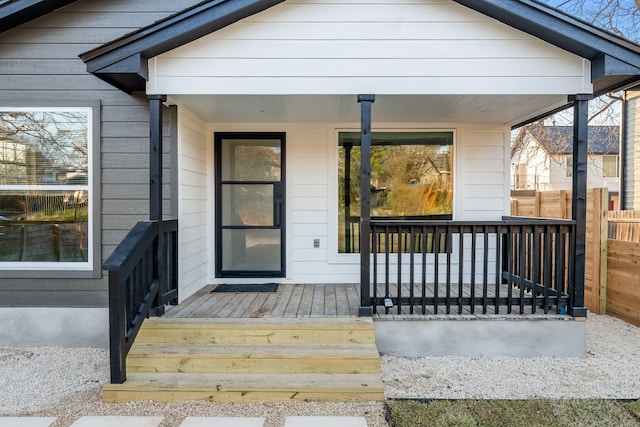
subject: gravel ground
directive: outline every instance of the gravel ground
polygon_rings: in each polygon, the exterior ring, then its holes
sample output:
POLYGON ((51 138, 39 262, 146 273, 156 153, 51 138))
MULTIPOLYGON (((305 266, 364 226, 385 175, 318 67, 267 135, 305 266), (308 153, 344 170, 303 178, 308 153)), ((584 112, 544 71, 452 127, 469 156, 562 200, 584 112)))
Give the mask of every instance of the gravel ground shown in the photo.
POLYGON ((542 357, 527 358, 491 357, 470 358, 466 357, 430 357, 415 359, 408 359, 384 356, 382 360, 382 372, 386 398, 403 398, 458 399, 462 398, 489 399, 566 398, 591 398, 640 399, 640 328, 613 317, 589 314, 586 327, 587 341, 587 359, 542 357))
MULTIPOLYGON (((406 359, 386 356, 382 358, 382 372, 387 398, 525 398, 538 397, 561 398, 640 398, 640 328, 611 317, 590 314, 587 324, 587 358, 527 358, 485 357, 481 358, 441 357, 406 359)), ((100 402, 100 386, 108 380, 108 356, 106 350, 86 348, 73 349, 51 348, 0 348, 0 415, 59 416, 53 427, 67 427, 78 417, 86 415, 126 415, 165 416, 162 427, 177 427, 185 416, 266 416, 266 427, 281 427, 286 416, 313 415, 365 416, 370 427, 386 427, 384 403, 316 403, 294 402, 249 404, 221 404, 202 402, 187 402, 164 404, 146 401, 123 404, 104 404, 100 402)))

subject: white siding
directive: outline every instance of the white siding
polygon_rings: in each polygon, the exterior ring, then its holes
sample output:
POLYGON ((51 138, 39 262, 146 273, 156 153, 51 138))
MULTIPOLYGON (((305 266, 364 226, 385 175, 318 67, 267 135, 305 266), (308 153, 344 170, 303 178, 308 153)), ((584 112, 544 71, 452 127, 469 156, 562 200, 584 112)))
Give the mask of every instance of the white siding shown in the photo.
POLYGON ((366 93, 389 94, 558 94, 591 92, 589 63, 578 57, 449 0, 400 1, 328 0, 290 0, 150 60, 149 93, 214 94, 343 94, 366 93))
POLYGON ((209 218, 214 217, 209 212, 209 197, 212 191, 209 185, 208 173, 209 167, 208 157, 210 152, 207 148, 208 144, 206 125, 200 118, 183 107, 179 107, 179 125, 178 132, 179 158, 178 162, 179 200, 179 297, 183 300, 207 284, 209 248, 209 218))
POLYGON ((624 154, 626 157, 626 169, 621 172, 625 174, 625 205, 621 209, 636 210, 640 210, 640 110, 640 90, 636 89, 627 92, 627 99, 625 115, 626 134, 626 138, 623 144, 624 154))
MULTIPOLYGON (((619 178, 607 177, 602 177, 602 155, 589 155, 587 165, 587 188, 608 188, 609 192, 619 192, 619 178)), ((572 157, 569 155, 555 155, 550 160, 550 186, 549 190, 572 190, 572 177, 567 175, 567 158, 572 157)))
POLYGON ((508 169, 509 159, 507 152, 508 144, 509 128, 497 126, 493 128, 474 128, 464 129, 458 136, 459 145, 458 150, 459 161, 456 170, 459 179, 457 187, 458 193, 457 199, 462 206, 454 207, 455 219, 462 220, 500 220, 501 216, 508 213, 509 205, 508 169))
MULTIPOLYGON (((337 254, 337 192, 337 131, 358 129, 360 123, 340 124, 267 124, 225 123, 208 125, 208 132, 211 136, 215 131, 286 131, 286 167, 287 283, 359 283, 359 254, 337 254), (313 239, 320 239, 320 248, 313 248, 313 239)), ((451 130, 455 132, 454 209, 454 220, 498 220, 509 213, 508 170, 508 141, 509 129, 502 125, 479 125, 422 123, 400 124, 379 123, 374 125, 374 129, 424 129, 451 130)), ((213 267, 213 239, 208 239, 209 250, 208 261, 213 267)), ((213 163, 213 156, 210 149, 207 159, 210 168, 213 163)), ((209 180, 209 195, 213 195, 212 180, 209 180)), ((198 218, 213 221, 213 215, 198 218)), ((206 136, 207 144, 212 144, 212 138, 206 136)), ((211 273, 208 281, 217 282, 211 273)), ((184 200, 181 195, 181 202, 198 203, 184 200)), ((185 184, 181 181, 181 193, 185 184)), ((186 142, 181 137, 181 145, 186 142)), ((184 206, 185 211, 192 208, 184 206)), ((223 279, 227 282, 235 280, 223 279)))

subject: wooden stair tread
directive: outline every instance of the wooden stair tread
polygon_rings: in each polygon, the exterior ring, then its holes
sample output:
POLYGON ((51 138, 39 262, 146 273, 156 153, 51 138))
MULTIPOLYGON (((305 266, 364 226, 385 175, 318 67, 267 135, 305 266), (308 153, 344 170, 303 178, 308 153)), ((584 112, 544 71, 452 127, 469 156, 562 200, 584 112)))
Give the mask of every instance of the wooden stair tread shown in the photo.
POLYGON ((264 319, 232 319, 200 318, 196 319, 184 318, 152 318, 145 321, 136 338, 136 343, 185 343, 230 344, 252 343, 259 344, 318 343, 375 343, 375 330, 372 319, 352 318, 310 319, 286 318, 264 319))
POLYGON ((232 329, 236 330, 244 327, 254 329, 289 328, 293 327, 297 328, 304 327, 315 329, 332 328, 369 329, 373 327, 373 320, 369 318, 265 318, 178 318, 153 317, 148 319, 144 323, 145 327, 150 328, 159 327, 180 328, 185 326, 207 328, 211 327, 232 329))
POLYGON ((262 373, 140 373, 136 372, 128 374, 127 381, 123 384, 108 384, 104 386, 104 391, 127 389, 154 389, 158 390, 171 389, 185 389, 196 390, 201 389, 221 391, 269 391, 326 390, 360 390, 364 388, 372 390, 383 391, 383 386, 380 376, 376 374, 284 374, 262 373))
POLYGON ((306 343, 288 344, 217 344, 179 343, 181 345, 157 343, 136 343, 132 347, 129 353, 129 357, 141 357, 155 355, 163 357, 185 357, 194 356, 210 358, 235 356, 247 358, 252 357, 288 358, 309 357, 334 358, 341 358, 353 356, 379 358, 376 344, 310 344, 306 343))

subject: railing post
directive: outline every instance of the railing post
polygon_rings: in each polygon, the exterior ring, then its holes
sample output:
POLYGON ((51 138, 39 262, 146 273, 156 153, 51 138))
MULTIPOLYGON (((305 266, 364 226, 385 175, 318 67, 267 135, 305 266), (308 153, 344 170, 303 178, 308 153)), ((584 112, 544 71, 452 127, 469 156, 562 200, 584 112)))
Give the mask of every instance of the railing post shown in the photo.
POLYGON ((574 103, 573 155, 572 206, 572 219, 576 221, 574 270, 573 281, 570 296, 570 305, 568 314, 575 317, 586 317, 587 313, 584 296, 586 253, 587 170, 588 112, 588 102, 592 95, 576 95, 570 98, 574 103))
POLYGON ((112 384, 121 384, 125 382, 126 378, 126 345, 125 343, 127 326, 124 287, 120 282, 121 280, 120 271, 109 271, 109 314, 110 362, 110 378, 112 384))
POLYGON ((359 311, 359 316, 373 316, 373 310, 371 298, 370 281, 370 246, 371 242, 370 223, 370 199, 371 189, 370 185, 371 171, 371 105, 375 100, 375 95, 358 95, 357 100, 361 105, 361 169, 360 202, 361 206, 360 221, 360 250, 361 268, 360 272, 361 292, 361 301, 359 311))
POLYGON ((158 280, 159 288, 158 295, 152 306, 151 314, 158 316, 164 314, 164 303, 161 297, 168 291, 166 277, 166 250, 163 228, 163 194, 162 187, 163 183, 162 178, 163 164, 162 160, 163 150, 162 138, 163 138, 162 126, 163 122, 163 102, 167 100, 165 95, 153 95, 148 97, 149 101, 150 121, 150 220, 157 221, 158 225, 157 248, 155 269, 154 273, 158 280))

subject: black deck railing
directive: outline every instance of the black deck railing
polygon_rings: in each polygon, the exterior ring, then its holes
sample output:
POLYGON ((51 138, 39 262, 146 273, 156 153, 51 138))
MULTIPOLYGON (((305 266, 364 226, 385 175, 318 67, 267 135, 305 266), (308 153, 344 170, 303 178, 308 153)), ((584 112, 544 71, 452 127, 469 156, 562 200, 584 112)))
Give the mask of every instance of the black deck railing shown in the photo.
POLYGON ((103 268, 109 271, 109 310, 110 332, 110 361, 111 383, 123 383, 126 379, 126 370, 125 359, 142 324, 153 308, 159 308, 160 313, 166 303, 177 303, 177 268, 178 264, 177 249, 177 220, 167 220, 160 223, 156 221, 142 222, 137 223, 104 264, 103 268))
POLYGON ((461 314, 468 313, 535 313, 539 310, 547 314, 552 309, 557 313, 565 313, 572 294, 575 222, 570 220, 520 219, 505 217, 502 221, 484 222, 432 221, 371 221, 372 247, 371 304, 375 313, 461 314))
MULTIPOLYGON (((344 239, 344 251, 347 253, 360 253, 360 216, 354 216, 352 215, 347 218, 342 238, 344 239)), ((435 215, 408 216, 372 216, 370 221, 394 221, 398 220, 407 221, 429 221, 438 220, 440 221, 451 220, 451 214, 433 214, 435 215)))

